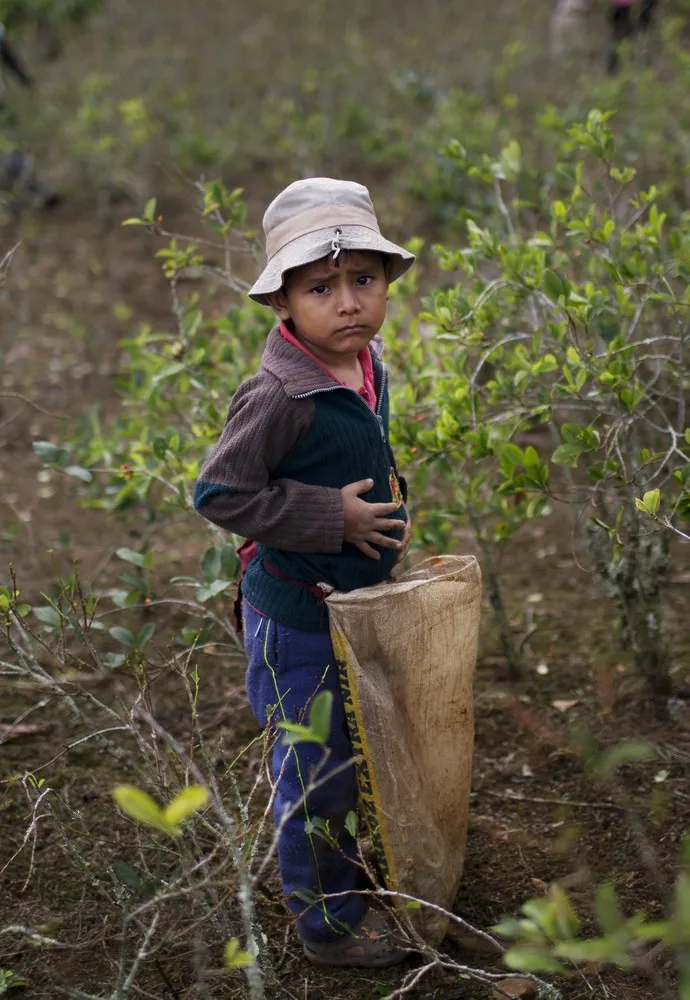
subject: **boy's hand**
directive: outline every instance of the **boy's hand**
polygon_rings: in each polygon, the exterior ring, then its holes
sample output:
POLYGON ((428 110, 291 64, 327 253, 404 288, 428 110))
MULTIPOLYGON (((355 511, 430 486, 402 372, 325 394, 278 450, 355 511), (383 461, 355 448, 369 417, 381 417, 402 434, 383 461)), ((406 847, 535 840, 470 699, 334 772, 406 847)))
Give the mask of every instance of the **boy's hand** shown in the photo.
POLYGON ((376 560, 380 560, 380 554, 373 548, 374 544, 384 548, 402 550, 404 543, 386 536, 383 532, 396 532, 405 530, 405 522, 390 519, 385 516, 394 513, 399 509, 396 503, 382 503, 372 504, 360 499, 360 494, 368 492, 374 486, 373 481, 369 479, 353 483, 341 489, 344 508, 344 540, 353 544, 366 555, 376 560))
POLYGON ((408 519, 405 525, 403 536, 402 545, 396 561, 397 564, 401 563, 408 555, 412 534, 411 522, 408 513, 408 519))

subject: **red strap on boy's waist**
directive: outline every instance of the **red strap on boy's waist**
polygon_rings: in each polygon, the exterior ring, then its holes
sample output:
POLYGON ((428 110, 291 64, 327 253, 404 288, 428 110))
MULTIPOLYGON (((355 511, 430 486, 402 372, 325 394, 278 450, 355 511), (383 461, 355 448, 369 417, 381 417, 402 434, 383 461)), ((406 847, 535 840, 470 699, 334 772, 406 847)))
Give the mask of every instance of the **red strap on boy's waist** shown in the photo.
POLYGON ((295 579, 284 573, 273 564, 264 559, 263 562, 265 569, 277 578, 303 588, 309 592, 319 604, 324 603, 328 595, 325 590, 317 585, 295 579))
POLYGON ((247 539, 237 551, 238 556, 240 561, 241 577, 245 575, 249 565, 258 554, 258 549, 255 541, 247 539))
MULTIPOLYGON (((237 594, 233 608, 235 628, 238 635, 242 630, 242 581, 249 565, 258 554, 257 544, 252 540, 246 540, 238 550, 241 570, 237 594)), ((263 560, 263 564, 267 571, 279 579, 301 587, 307 590, 319 604, 325 603, 328 594, 319 586, 307 583, 293 578, 284 573, 270 562, 263 560)))

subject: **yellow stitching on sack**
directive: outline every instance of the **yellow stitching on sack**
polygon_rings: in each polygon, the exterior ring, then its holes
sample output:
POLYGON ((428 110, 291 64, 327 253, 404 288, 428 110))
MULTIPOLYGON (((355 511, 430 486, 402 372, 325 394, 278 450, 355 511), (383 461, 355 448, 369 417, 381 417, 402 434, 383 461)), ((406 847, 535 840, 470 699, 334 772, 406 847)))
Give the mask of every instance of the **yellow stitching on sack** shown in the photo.
POLYGON ((373 846, 387 887, 391 890, 397 888, 398 882, 393 855, 380 805, 380 797, 365 731, 361 723, 361 710, 354 676, 349 657, 349 645, 343 633, 331 626, 331 637, 336 658, 346 719, 355 757, 355 766, 358 783, 360 804, 370 833, 373 846))

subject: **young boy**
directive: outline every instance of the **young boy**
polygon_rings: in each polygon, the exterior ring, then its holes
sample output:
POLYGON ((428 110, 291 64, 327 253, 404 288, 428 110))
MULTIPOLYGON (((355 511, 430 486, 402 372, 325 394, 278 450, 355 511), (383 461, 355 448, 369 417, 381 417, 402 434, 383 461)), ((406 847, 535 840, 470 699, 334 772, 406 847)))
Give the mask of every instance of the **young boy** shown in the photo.
POLYGON ((314 695, 326 690, 334 694, 327 766, 318 772, 318 787, 303 795, 315 767, 323 762, 323 748, 310 742, 287 747, 278 738, 272 756, 276 824, 283 823, 278 850, 282 884, 308 959, 317 964, 375 967, 395 964, 406 955, 382 916, 367 906, 354 840, 344 826, 348 813, 356 810, 356 780, 321 583, 343 592, 385 581, 408 550, 410 532, 404 493, 388 439, 387 375, 376 338, 385 318, 388 285, 411 267, 415 256, 382 237, 367 189, 358 183, 316 177, 291 184, 271 204, 263 217, 268 263, 249 295, 272 308, 280 321, 269 336, 259 371, 237 388, 222 435, 205 462, 195 492, 195 508, 210 521, 259 544, 242 582, 245 645, 248 653, 247 689, 252 708, 262 727, 305 718, 314 695), (329 836, 315 832, 325 822, 329 836))

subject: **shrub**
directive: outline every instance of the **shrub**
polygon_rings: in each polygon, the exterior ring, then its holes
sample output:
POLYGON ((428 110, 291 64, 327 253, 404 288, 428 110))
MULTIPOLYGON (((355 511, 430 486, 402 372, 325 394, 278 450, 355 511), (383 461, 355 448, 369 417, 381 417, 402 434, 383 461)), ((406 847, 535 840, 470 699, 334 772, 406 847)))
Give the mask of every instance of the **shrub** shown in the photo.
POLYGON ((545 187, 538 202, 521 199, 521 151, 513 141, 497 160, 472 161, 459 146, 455 152, 470 177, 481 180, 494 197, 490 211, 467 214, 467 247, 440 245, 435 249, 442 269, 466 276, 435 293, 420 320, 428 329, 412 341, 418 356, 411 387, 402 389, 425 418, 417 425, 398 414, 397 439, 417 453, 417 487, 434 475, 444 484, 444 519, 467 515, 488 558, 490 544, 503 544, 521 524, 556 504, 570 508, 592 563, 616 605, 625 642, 652 695, 663 699, 670 691, 670 659, 663 632, 661 598, 670 560, 666 534, 653 531, 634 499, 661 485, 665 504, 677 518, 688 517, 687 490, 690 474, 686 398, 689 220, 685 215, 672 223, 660 206, 657 188, 635 189, 635 169, 619 164, 608 116, 597 111, 564 132, 553 173, 561 198, 545 187), (521 448, 515 440, 531 429, 540 443, 521 448))

